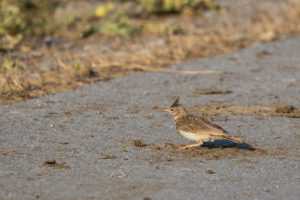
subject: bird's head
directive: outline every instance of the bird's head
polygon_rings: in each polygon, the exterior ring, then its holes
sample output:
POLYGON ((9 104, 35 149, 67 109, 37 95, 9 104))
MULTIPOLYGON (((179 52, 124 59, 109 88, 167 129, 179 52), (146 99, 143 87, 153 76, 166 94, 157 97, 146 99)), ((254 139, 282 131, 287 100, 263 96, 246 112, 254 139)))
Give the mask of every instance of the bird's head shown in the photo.
POLYGON ((165 111, 169 112, 173 116, 175 120, 178 118, 187 114, 187 112, 184 107, 180 104, 179 103, 179 97, 177 97, 173 103, 170 105, 172 106, 166 107, 161 108, 165 111))

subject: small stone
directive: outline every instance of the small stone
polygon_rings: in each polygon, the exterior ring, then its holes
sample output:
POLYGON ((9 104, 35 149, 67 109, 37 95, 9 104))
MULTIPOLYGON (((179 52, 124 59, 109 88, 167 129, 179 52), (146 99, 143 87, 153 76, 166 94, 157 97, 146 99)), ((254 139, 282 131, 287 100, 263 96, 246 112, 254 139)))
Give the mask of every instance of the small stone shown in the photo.
POLYGON ((131 142, 132 146, 139 147, 145 146, 143 145, 141 140, 133 140, 135 139, 131 140, 131 142))
POLYGON ((117 157, 114 155, 107 155, 109 154, 105 155, 101 158, 104 159, 115 159, 117 157))
POLYGON ((56 160, 48 160, 44 162, 44 165, 55 165, 56 164, 56 160))
POLYGON ((204 172, 207 174, 214 174, 216 172, 212 171, 214 170, 208 169, 204 172))

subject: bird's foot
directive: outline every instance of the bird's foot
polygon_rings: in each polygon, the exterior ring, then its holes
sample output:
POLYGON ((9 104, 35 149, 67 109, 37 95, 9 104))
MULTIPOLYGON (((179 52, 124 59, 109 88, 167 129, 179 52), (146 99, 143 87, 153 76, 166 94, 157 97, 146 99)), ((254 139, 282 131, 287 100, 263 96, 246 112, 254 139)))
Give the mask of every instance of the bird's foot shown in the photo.
POLYGON ((203 143, 199 143, 197 144, 193 144, 180 147, 178 148, 181 150, 186 150, 190 148, 196 147, 200 147, 203 143))

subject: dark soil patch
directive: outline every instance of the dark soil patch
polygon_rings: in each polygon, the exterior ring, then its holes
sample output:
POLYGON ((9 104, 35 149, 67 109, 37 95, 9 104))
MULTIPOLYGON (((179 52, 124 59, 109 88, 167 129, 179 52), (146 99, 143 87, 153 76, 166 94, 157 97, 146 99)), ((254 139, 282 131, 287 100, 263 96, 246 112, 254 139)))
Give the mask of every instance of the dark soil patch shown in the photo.
POLYGON ((231 105, 227 106, 215 104, 207 104, 209 105, 201 106, 196 106, 191 108, 191 111, 204 113, 208 115, 218 115, 222 114, 229 115, 259 115, 263 116, 280 117, 300 118, 300 110, 295 108, 291 105, 279 107, 269 107, 261 105, 246 106, 240 105, 231 105))
POLYGON ((225 90, 215 89, 194 89, 193 88, 192 93, 197 94, 228 94, 233 92, 231 90, 223 89, 225 90))
POLYGON ((71 168, 70 165, 69 165, 65 163, 57 163, 57 161, 55 160, 48 160, 44 162, 43 166, 46 167, 52 167, 58 169, 69 169, 71 168))

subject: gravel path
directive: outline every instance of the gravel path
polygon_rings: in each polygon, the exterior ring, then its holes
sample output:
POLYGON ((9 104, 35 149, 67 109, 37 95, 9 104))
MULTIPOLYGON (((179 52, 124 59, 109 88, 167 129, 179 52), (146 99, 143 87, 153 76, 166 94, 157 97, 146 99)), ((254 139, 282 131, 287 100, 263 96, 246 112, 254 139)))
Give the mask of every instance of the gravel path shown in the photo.
POLYGON ((262 105, 271 108, 282 106, 291 106, 295 107, 282 113, 297 112, 300 107, 300 37, 286 39, 266 44, 256 44, 251 48, 239 52, 196 60, 170 67, 181 70, 223 70, 223 75, 188 75, 145 72, 91 85, 75 90, 42 97, 19 103, 0 106, 0 199, 139 199, 250 199, 298 199, 300 195, 300 149, 299 118, 279 116, 275 117, 254 114, 246 115, 224 114, 210 116, 214 122, 222 126, 232 135, 240 135, 249 145, 258 150, 253 151, 235 146, 218 147, 215 143, 197 150, 185 152, 176 149, 176 144, 189 144, 187 140, 175 132, 173 120, 169 114, 155 110, 152 106, 163 106, 171 103, 174 96, 180 96, 182 103, 189 109, 200 114, 193 106, 200 106, 216 104, 224 106, 235 105, 245 106, 262 105), (192 93, 192 89, 208 89, 206 88, 228 89, 233 93, 204 95, 192 93))

